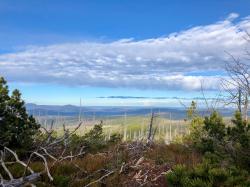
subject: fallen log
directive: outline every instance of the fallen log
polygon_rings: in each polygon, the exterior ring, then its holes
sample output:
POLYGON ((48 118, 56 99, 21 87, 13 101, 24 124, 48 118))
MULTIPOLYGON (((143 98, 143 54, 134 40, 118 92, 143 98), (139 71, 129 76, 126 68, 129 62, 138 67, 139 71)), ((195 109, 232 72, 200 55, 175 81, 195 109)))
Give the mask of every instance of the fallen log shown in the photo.
POLYGON ((2 180, 0 186, 3 187, 20 187, 24 185, 26 183, 33 183, 39 180, 41 176, 41 173, 32 173, 32 174, 27 176, 16 179, 8 180, 2 180))

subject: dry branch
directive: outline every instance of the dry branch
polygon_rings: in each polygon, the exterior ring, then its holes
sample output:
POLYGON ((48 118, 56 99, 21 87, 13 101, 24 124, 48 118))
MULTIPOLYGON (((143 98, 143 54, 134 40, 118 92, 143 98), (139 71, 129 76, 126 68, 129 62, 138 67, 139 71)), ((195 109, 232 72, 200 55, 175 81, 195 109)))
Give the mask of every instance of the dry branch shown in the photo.
POLYGON ((109 172, 98 179, 84 186, 86 187, 91 186, 93 184, 100 182, 104 179, 110 175, 114 173, 114 171, 111 171, 109 172))
POLYGON ((52 140, 53 126, 53 122, 52 122, 49 130, 42 128, 47 135, 47 138, 42 142, 38 148, 30 153, 29 160, 28 158, 27 164, 19 159, 18 155, 12 150, 4 146, 4 151, 10 153, 15 158, 15 162, 8 162, 4 160, 5 156, 2 150, 1 152, 0 163, 3 169, 9 177, 9 180, 4 179, 2 175, 0 175, 1 182, 1 186, 21 186, 28 182, 31 183, 38 180, 42 174, 46 174, 51 181, 53 181, 53 178, 50 172, 51 167, 52 167, 57 163, 61 162, 67 159, 73 160, 73 158, 79 157, 85 154, 84 147, 81 147, 79 152, 75 154, 71 151, 67 151, 67 146, 69 138, 79 129, 82 124, 83 123, 79 123, 71 133, 64 125, 64 135, 61 137, 52 140), (7 164, 20 163, 25 169, 22 177, 15 179, 10 171, 6 165, 7 164), (41 158, 43 162, 44 166, 44 171, 35 173, 31 168, 30 165, 34 156, 41 158), (60 155, 58 158, 57 150, 62 150, 60 155), (49 159, 53 161, 50 167, 48 163, 49 159), (30 174, 26 176, 27 170, 28 170, 30 174), (69 156, 64 154, 70 152, 69 156), (63 141, 64 148, 62 149, 62 143, 63 141))

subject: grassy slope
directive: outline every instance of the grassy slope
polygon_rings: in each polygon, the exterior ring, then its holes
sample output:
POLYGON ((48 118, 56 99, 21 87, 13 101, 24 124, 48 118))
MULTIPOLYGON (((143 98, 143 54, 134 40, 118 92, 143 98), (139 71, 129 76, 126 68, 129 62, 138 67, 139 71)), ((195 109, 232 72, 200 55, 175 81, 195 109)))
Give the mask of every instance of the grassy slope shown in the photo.
MULTIPOLYGON (((147 136, 148 127, 150 122, 150 116, 131 116, 127 117, 120 117, 103 120, 103 127, 104 133, 108 139, 112 133, 120 133, 123 137, 124 140, 128 140, 145 139, 147 136)), ((154 119, 153 126, 155 130, 155 140, 172 140, 176 137, 188 132, 187 128, 188 122, 181 120, 171 120, 162 117, 158 117, 154 119)), ((80 136, 87 132, 92 128, 94 124, 100 123, 100 120, 94 120, 92 121, 84 121, 82 126, 77 132, 80 136)), ((57 131, 59 134, 63 132, 62 125, 57 125, 57 131)), ((76 125, 70 125, 66 127, 73 130, 76 125)))

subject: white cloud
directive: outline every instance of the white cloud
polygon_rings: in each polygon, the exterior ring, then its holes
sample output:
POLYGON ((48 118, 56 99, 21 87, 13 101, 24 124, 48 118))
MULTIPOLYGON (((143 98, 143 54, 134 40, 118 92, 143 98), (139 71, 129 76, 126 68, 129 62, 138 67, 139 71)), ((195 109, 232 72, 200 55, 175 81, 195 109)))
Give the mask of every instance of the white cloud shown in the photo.
POLYGON ((229 16, 227 18, 227 20, 232 21, 240 16, 238 15, 240 14, 234 13, 233 13, 229 14, 229 16))
POLYGON ((218 88, 220 75, 201 76, 188 75, 191 71, 196 73, 207 71, 223 71, 224 64, 228 57, 225 51, 241 57, 248 43, 243 38, 244 30, 250 31, 250 16, 235 22, 239 14, 231 13, 225 20, 209 25, 199 26, 163 37, 136 41, 132 39, 123 39, 108 43, 89 42, 60 44, 41 47, 37 46, 30 47, 22 51, 13 53, 0 55, 0 74, 4 76, 9 80, 18 82, 33 82, 58 83, 66 85, 120 87, 133 87, 143 89, 151 88, 156 89, 200 89, 200 81, 204 82, 205 89, 214 89, 218 88))

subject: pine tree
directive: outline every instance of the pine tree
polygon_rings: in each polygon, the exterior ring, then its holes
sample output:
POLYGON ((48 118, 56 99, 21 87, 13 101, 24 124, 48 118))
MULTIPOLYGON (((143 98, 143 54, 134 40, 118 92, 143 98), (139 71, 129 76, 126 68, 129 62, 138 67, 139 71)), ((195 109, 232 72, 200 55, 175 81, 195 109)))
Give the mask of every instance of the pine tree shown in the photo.
POLYGON ((21 94, 18 90, 14 90, 9 97, 9 92, 8 88, 7 83, 4 78, 0 77, 0 145, 9 147, 15 149, 28 149, 32 145, 34 136, 38 131, 40 125, 36 123, 35 119, 27 114, 24 101, 21 98, 21 94))

